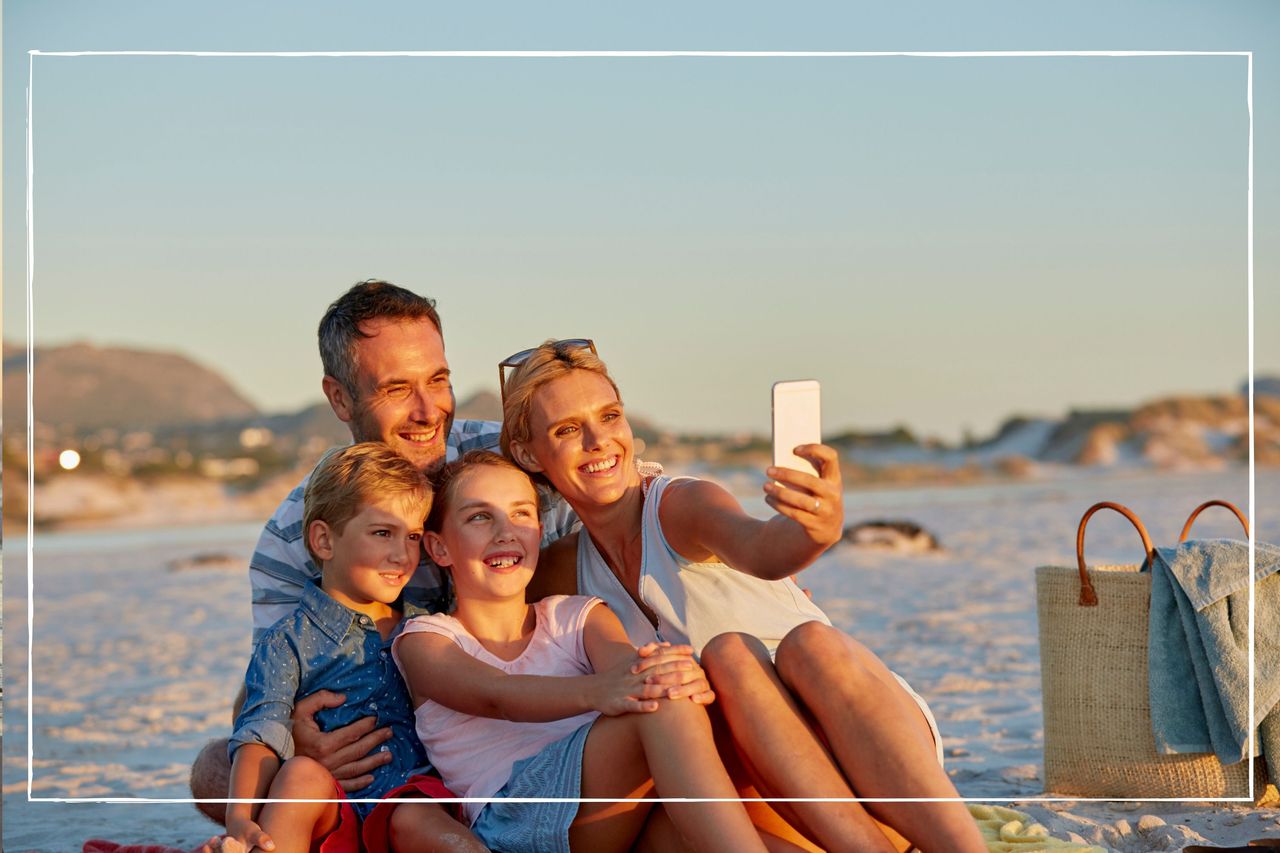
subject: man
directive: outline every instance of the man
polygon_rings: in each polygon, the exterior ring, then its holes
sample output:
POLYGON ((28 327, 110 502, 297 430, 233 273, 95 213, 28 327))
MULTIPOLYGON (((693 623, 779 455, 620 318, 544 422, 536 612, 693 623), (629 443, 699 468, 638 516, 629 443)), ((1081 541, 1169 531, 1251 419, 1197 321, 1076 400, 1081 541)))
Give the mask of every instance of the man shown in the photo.
MULTIPOLYGON (((432 301, 384 281, 368 280, 355 285, 330 306, 319 325, 319 348, 324 369, 323 390, 336 416, 348 425, 354 442, 379 441, 387 444, 428 474, 462 453, 474 449, 497 449, 500 423, 453 420, 454 398, 438 314, 432 301)), ((305 547, 302 526, 302 497, 309 475, 286 498, 264 527, 250 565, 254 640, 297 606, 305 583, 320 576, 305 547)), ((292 720, 295 751, 321 762, 349 790, 359 790, 372 782, 371 771, 392 758, 380 745, 392 735, 389 728, 377 728, 377 717, 368 716, 348 726, 323 732, 315 720, 317 712, 343 704, 343 695, 322 690, 298 702, 292 720)), ((207 743, 192 769, 191 790, 197 799, 223 799, 227 796, 229 767, 225 738, 207 743)), ((424 557, 404 592, 405 599, 435 611, 446 607, 447 586, 439 569, 424 557)), ((544 545, 576 528, 576 518, 563 500, 553 497, 543 503, 544 545)), ((469 832, 439 809, 439 849, 483 849, 469 832), (455 846, 461 834, 476 846, 455 846)), ((225 804, 201 802, 200 809, 213 820, 223 823, 225 804)), ((235 703, 237 712, 244 699, 243 688, 235 703)))

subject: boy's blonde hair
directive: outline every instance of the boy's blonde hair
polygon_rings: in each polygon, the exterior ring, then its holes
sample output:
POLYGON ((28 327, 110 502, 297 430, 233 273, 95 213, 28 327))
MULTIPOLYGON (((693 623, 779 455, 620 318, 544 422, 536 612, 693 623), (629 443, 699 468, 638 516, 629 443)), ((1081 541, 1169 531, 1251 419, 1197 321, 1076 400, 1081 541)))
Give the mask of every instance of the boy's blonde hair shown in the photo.
POLYGON ((381 442, 363 442, 330 451, 321 459, 304 490, 303 536, 308 552, 318 567, 323 563, 311 548, 309 532, 313 521, 323 521, 339 535, 345 525, 367 505, 378 499, 397 497, 423 503, 422 514, 425 519, 432 502, 432 489, 425 475, 411 462, 381 442))
MULTIPOLYGON (((456 491, 457 484, 464 474, 477 467, 495 467, 514 471, 529 479, 529 474, 508 458, 493 452, 484 450, 472 450, 453 462, 445 464, 431 479, 435 498, 425 526, 427 530, 439 533, 456 491)), ((534 493, 537 510, 541 510, 542 497, 531 481, 531 487, 534 493)))
MULTIPOLYGON (((620 400, 621 395, 604 362, 590 349, 574 343, 548 340, 540 346, 521 364, 513 370, 503 386, 503 423, 500 439, 501 450, 508 458, 512 456, 510 446, 513 441, 527 443, 532 439, 531 422, 531 404, 533 396, 538 389, 550 382, 577 370, 583 370, 599 374, 607 380, 620 400)), ((548 483, 540 474, 530 474, 535 482, 548 483)))

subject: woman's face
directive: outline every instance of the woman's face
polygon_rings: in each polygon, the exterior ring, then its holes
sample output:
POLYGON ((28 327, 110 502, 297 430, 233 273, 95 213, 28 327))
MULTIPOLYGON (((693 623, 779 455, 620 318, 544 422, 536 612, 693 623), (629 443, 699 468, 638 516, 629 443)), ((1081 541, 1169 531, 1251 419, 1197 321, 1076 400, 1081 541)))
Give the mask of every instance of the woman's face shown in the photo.
POLYGON ((574 370, 539 387, 531 399, 530 439, 521 460, 528 469, 542 472, 571 504, 608 504, 618 500, 627 489, 638 482, 633 456, 633 436, 616 393, 608 380, 600 374, 585 370, 574 370))

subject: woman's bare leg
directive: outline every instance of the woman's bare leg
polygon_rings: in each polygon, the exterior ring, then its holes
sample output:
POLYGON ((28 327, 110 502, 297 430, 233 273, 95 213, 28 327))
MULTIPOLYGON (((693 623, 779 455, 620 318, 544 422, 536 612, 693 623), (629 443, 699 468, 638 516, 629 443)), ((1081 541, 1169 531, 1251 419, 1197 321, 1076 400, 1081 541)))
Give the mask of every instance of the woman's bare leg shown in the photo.
MULTIPOLYGON (((777 672, 789 691, 812 715, 853 789, 862 797, 958 798, 958 793, 937 760, 933 735, 918 705, 872 652, 839 630, 815 621, 794 628, 777 648, 777 672)), ((963 803, 881 803, 868 803, 868 809, 923 850, 953 853, 986 853, 980 831, 963 803)))
MULTIPOLYGON (((717 753, 705 709, 686 700, 663 701, 657 712, 598 718, 588 734, 584 752, 581 794, 584 798, 635 798, 652 796, 655 789, 665 798, 713 798, 736 799, 737 794, 717 753)), ((740 802, 717 803, 665 803, 665 809, 676 827, 693 850, 766 851, 740 802)), ((570 830, 571 848, 587 851, 626 850, 639 835, 650 803, 583 803, 570 830)))
MULTIPOLYGON (((747 762, 737 745, 723 713, 722 704, 718 701, 707 708, 719 754, 741 798, 754 825, 769 849, 794 853, 825 853, 822 849, 800 829, 801 823, 798 816, 790 809, 792 804, 767 801, 768 793, 757 786, 763 784, 753 770, 748 769, 747 762)), ((843 804, 835 804, 834 808, 842 808, 843 804)))
POLYGON ((651 809, 638 837, 631 848, 631 853, 689 853, 693 849, 688 846, 661 804, 655 804, 651 809))
MULTIPOLYGON (((724 634, 713 639, 703 650, 701 660, 719 697, 717 703, 731 730, 743 764, 759 789, 771 796, 829 798, 853 798, 851 786, 775 670, 765 647, 757 638, 742 634, 724 634)), ((860 803, 775 803, 774 808, 815 843, 830 851, 892 851, 896 848, 860 803)))

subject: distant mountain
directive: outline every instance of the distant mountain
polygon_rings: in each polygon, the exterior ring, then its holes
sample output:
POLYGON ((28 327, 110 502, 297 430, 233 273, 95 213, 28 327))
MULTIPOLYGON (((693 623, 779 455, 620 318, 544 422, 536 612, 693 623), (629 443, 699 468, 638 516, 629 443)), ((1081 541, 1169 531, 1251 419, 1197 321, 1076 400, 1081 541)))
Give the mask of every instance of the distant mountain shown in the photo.
MULTIPOLYGON (((37 347, 34 352, 34 392, 36 421, 50 428, 75 432, 105 428, 149 429, 182 424, 197 424, 251 416, 259 410, 222 376, 180 354, 75 343, 67 346, 37 347)), ((3 391, 6 401, 24 400, 25 350, 5 344, 3 363, 3 391)))
MULTIPOLYGON (((875 470, 907 465, 931 465, 950 470, 968 466, 1023 467, 1030 464, 1068 465, 1095 468, 1129 467, 1186 470, 1218 467, 1228 462, 1242 463, 1249 459, 1247 399, 1239 395, 1173 396, 1148 402, 1133 409, 1074 410, 1062 419, 1015 417, 1008 419, 991 439, 965 446, 927 448, 912 441, 889 442, 835 442, 851 461, 875 470)), ((1256 461, 1269 465, 1280 463, 1280 397, 1258 394, 1255 404, 1256 461)))
MULTIPOLYGON (((315 403, 295 412, 271 414, 256 414, 250 417, 230 419, 193 429, 190 425, 160 432, 161 435, 182 431, 192 434, 201 432, 232 436, 247 428, 265 428, 271 431, 277 442, 283 440, 289 446, 301 446, 313 438, 328 446, 344 444, 352 440, 348 426, 337 418, 328 402, 315 403)), ((458 401, 454 416, 460 419, 501 420, 501 405, 497 395, 490 392, 480 392, 458 401)))
POLYGON ((489 391, 480 391, 467 398, 458 400, 455 409, 455 419, 502 421, 502 403, 498 395, 489 391))
MULTIPOLYGON (((219 374, 177 353, 77 344, 35 349, 36 416, 45 432, 84 434, 100 430, 150 431, 159 445, 200 454, 235 455, 271 443, 270 451, 282 459, 297 458, 349 440, 349 432, 323 401, 289 413, 263 414, 219 374), (268 429, 271 437, 247 433, 251 429, 268 429)), ((1076 410, 1061 418, 1010 417, 991 438, 953 447, 934 440, 921 440, 904 426, 881 432, 847 432, 827 437, 848 461, 872 470, 906 466, 954 469, 1011 463, 1111 467, 1198 468, 1249 458, 1247 399, 1242 395, 1164 397, 1130 409, 1076 410)), ((631 413, 632 430, 656 458, 730 462, 739 456, 754 458, 768 453, 769 437, 697 435, 661 428, 631 413)), ((1262 464, 1280 464, 1280 376, 1262 376, 1255 379, 1256 458, 1262 464)), ((25 349, 4 344, 4 397, 12 407, 23 400, 25 349)), ((502 404, 496 394, 484 390, 457 401, 456 418, 500 421, 502 404)), ((267 450, 256 450, 265 466, 267 450)))
MULTIPOLYGON (((1275 397, 1280 397, 1280 376, 1256 376, 1254 382, 1255 395, 1265 395, 1275 397)), ((1248 394, 1248 382, 1242 384, 1240 392, 1243 396, 1248 394)))
MULTIPOLYGON (((150 430, 166 435, 176 431, 236 433, 243 428, 265 427, 277 436, 292 436, 300 440, 313 437, 337 444, 350 440, 347 426, 337 419, 327 402, 321 401, 294 412, 263 414, 221 375, 178 353, 95 346, 85 342, 34 349, 34 380, 37 422, 60 432, 83 433, 101 429, 150 430)), ((3 343, 3 394, 11 406, 24 399, 25 347, 3 343)), ((457 401, 456 418, 501 421, 501 402, 496 393, 481 391, 457 401)))

